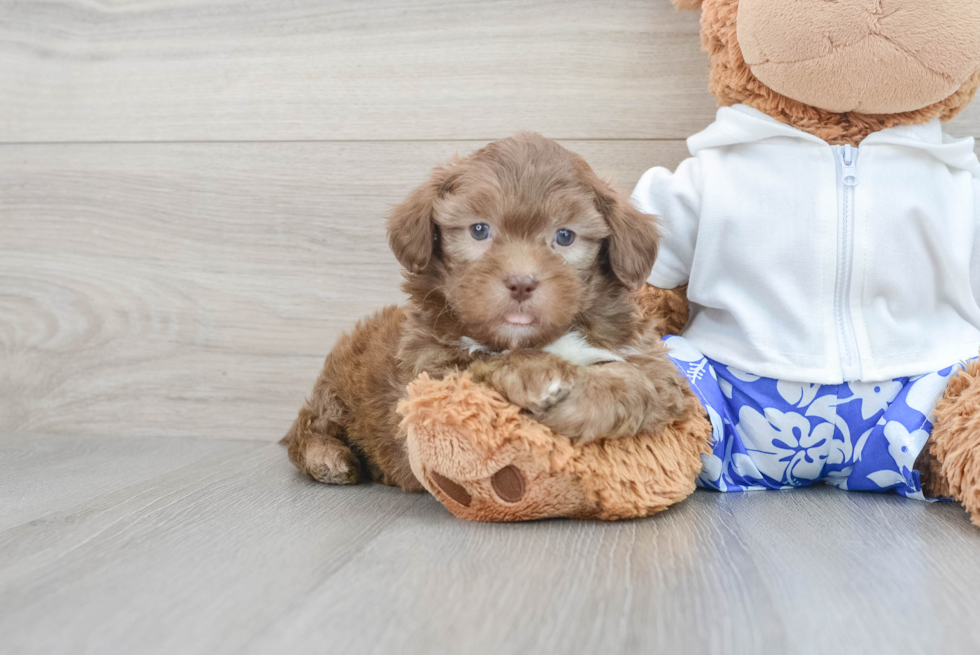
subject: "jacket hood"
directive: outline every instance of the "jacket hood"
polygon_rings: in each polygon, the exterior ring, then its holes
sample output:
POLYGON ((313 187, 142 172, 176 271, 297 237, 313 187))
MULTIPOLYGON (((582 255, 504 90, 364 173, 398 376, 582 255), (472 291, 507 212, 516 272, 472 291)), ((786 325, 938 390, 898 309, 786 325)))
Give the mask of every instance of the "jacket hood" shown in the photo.
MULTIPOLYGON (((701 150, 760 142, 772 138, 791 138, 810 143, 830 147, 823 139, 781 122, 762 112, 745 105, 719 108, 716 121, 703 131, 690 137, 687 142, 691 154, 696 156, 701 150)), ((940 121, 936 119, 922 124, 897 126, 873 133, 863 140, 860 147, 875 145, 892 145, 909 147, 924 151, 951 167, 969 171, 975 178, 980 178, 980 164, 974 151, 975 140, 971 137, 957 139, 943 133, 940 121)))

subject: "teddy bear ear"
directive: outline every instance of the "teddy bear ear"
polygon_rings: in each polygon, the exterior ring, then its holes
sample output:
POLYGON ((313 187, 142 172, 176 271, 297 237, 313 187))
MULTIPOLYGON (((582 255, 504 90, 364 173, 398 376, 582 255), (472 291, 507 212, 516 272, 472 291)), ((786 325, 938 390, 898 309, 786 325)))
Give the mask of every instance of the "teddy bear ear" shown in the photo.
POLYGON ((697 10, 701 8, 702 0, 670 0, 675 6, 678 10, 697 10))

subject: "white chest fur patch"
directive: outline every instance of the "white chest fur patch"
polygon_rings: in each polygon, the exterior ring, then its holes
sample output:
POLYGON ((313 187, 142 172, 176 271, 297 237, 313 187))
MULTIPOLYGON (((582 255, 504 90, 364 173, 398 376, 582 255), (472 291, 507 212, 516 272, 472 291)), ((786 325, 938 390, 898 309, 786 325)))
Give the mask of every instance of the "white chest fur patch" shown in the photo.
MULTIPOLYGON (((542 350, 567 361, 573 365, 586 366, 606 362, 624 362, 625 358, 610 351, 594 347, 577 331, 571 331, 545 347, 542 350)), ((484 353, 492 355, 501 355, 508 354, 510 350, 500 351, 495 351, 471 338, 465 336, 460 339, 460 348, 471 356, 477 353, 484 353)), ((624 354, 637 354, 630 348, 623 348, 624 354)))
POLYGON ((470 355, 474 355, 476 353, 485 353, 493 355, 507 354, 510 350, 500 351, 493 351, 488 347, 469 337, 463 336, 460 341, 460 347, 470 355))
POLYGON ((605 362, 625 362, 624 358, 610 351, 594 347, 588 343, 582 335, 574 330, 567 333, 560 338, 543 348, 543 350, 575 365, 584 366, 605 362))

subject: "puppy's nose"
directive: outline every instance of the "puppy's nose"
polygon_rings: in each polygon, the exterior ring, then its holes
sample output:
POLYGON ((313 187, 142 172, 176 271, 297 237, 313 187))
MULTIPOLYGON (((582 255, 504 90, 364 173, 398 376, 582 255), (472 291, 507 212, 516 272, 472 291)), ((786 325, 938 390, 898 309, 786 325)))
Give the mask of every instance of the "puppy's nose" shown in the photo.
POLYGON ((504 283, 510 291, 511 297, 520 302, 529 298, 538 285, 537 279, 531 276, 518 276, 512 275, 505 278, 504 283))

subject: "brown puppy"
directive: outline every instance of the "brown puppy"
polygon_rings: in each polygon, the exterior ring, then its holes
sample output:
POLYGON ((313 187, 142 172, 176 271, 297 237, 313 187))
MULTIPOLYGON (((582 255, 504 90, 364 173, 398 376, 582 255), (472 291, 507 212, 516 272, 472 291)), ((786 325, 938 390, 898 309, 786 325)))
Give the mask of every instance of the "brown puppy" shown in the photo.
POLYGON ((311 395, 285 439, 291 461, 308 476, 327 483, 357 483, 362 460, 374 480, 412 490, 423 489, 411 472, 395 408, 408 383, 424 371, 435 377, 452 370, 470 370, 475 380, 488 385, 559 433, 584 440, 660 430, 684 409, 683 380, 666 356, 651 322, 641 318, 633 296, 647 278, 656 257, 658 236, 653 218, 641 213, 593 172, 579 156, 536 134, 521 133, 435 169, 428 180, 392 211, 388 223, 389 244, 405 270, 406 307, 387 307, 341 338, 328 357, 311 395))

